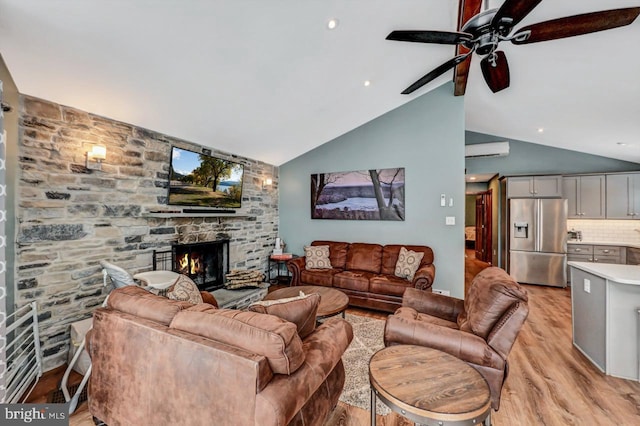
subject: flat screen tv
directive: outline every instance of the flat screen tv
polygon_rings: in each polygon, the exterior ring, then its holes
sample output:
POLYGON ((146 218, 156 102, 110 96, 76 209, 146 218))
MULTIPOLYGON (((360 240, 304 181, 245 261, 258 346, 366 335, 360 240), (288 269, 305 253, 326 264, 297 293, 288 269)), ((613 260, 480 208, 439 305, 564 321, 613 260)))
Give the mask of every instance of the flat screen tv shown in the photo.
POLYGON ((227 209, 241 208, 243 176, 243 165, 235 162, 205 154, 191 151, 173 146, 172 148, 168 190, 168 205, 175 205, 227 209))

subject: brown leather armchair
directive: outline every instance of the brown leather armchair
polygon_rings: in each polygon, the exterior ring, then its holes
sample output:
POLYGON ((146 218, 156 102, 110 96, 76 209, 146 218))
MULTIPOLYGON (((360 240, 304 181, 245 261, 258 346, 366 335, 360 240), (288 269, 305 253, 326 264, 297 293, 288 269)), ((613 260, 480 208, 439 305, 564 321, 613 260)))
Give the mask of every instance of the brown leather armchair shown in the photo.
POLYGON ((402 344, 410 344, 431 347, 448 353, 468 363, 481 373, 488 383, 491 391, 492 406, 495 410, 499 409, 501 389, 508 372, 507 357, 520 330, 528 314, 527 292, 501 268, 491 267, 479 273, 474 279, 464 300, 411 288, 406 289, 403 298, 403 306, 387 318, 384 336, 385 345, 402 344))

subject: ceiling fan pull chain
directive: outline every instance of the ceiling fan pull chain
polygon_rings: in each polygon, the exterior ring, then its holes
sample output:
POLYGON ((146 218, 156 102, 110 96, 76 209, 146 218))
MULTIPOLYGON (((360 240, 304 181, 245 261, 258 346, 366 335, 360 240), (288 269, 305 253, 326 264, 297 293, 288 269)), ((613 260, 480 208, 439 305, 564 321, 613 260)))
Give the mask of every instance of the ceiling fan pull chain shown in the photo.
POLYGON ((488 60, 491 66, 495 68, 497 65, 497 56, 494 50, 489 54, 489 56, 488 60))

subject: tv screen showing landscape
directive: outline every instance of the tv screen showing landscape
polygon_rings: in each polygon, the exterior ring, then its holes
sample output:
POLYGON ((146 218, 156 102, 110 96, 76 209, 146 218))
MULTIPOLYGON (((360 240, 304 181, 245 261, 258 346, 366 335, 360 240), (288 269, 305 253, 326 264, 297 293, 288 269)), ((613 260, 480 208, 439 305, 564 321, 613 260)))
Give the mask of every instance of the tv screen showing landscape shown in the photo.
POLYGON ((232 209, 241 207, 243 175, 243 165, 238 163, 209 155, 194 152, 180 148, 172 147, 169 180, 168 204, 188 206, 224 208, 232 209))

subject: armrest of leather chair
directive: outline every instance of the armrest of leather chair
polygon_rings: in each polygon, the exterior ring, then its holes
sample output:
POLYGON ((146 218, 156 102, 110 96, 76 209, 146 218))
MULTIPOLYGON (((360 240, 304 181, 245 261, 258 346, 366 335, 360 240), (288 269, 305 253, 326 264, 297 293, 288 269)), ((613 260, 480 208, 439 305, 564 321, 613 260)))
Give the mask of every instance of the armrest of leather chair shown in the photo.
POLYGON ((414 308, 417 312, 426 314, 453 322, 456 322, 459 314, 464 311, 464 300, 456 298, 413 288, 407 288, 403 295, 402 306, 414 308))
POLYGON ((487 344, 485 340, 471 333, 441 326, 417 319, 411 319, 404 316, 392 315, 387 318, 385 328, 384 341, 386 346, 397 344, 409 344, 428 347, 445 352, 469 363, 501 370, 504 368, 505 360, 487 344))
POLYGON ((291 273, 292 278, 290 286, 298 286, 302 285, 301 280, 301 271, 305 269, 306 259, 305 256, 289 260, 286 264, 287 268, 291 273))
POLYGON ((435 266, 432 264, 421 267, 417 270, 414 276, 413 283, 413 287, 421 290, 425 290, 430 289, 434 281, 435 275, 435 266))

